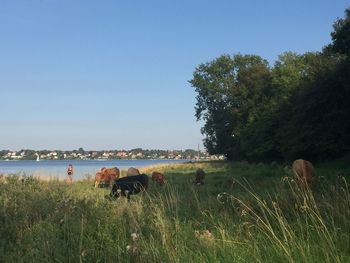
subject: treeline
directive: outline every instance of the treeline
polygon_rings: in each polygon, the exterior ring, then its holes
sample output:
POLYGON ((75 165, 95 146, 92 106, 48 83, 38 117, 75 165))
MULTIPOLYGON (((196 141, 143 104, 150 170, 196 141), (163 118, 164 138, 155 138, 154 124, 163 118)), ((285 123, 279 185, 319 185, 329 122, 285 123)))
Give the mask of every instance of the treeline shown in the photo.
POLYGON ((205 123, 201 131, 205 135, 204 144, 210 154, 223 154, 229 159, 244 159, 254 161, 274 161, 291 160, 297 158, 305 158, 313 161, 334 159, 343 156, 349 152, 350 146, 350 8, 347 8, 344 19, 339 19, 333 24, 332 42, 320 52, 310 52, 303 54, 288 52, 281 55, 274 65, 270 66, 266 60, 257 55, 223 55, 212 61, 198 66, 193 73, 193 79, 189 81, 197 92, 196 113, 197 120, 203 119, 205 123))

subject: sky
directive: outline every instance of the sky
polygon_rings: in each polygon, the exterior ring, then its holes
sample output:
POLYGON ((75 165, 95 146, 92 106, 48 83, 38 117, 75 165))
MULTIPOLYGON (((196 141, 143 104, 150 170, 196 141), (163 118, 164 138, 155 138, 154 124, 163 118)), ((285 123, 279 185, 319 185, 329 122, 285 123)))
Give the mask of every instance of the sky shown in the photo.
POLYGON ((197 66, 210 61, 223 54, 256 54, 268 60, 272 66, 279 55, 287 51, 301 53, 320 50, 331 41, 332 24, 338 17, 344 17, 344 11, 350 4, 347 0, 295 0, 291 1, 271 0, 260 1, 190 0, 137 0, 120 1, 116 0, 0 0, 0 149, 71 150, 81 147, 87 150, 131 149, 135 148, 172 150, 203 149, 203 136, 200 131, 204 121, 197 122, 195 115, 196 93, 188 82, 197 66))

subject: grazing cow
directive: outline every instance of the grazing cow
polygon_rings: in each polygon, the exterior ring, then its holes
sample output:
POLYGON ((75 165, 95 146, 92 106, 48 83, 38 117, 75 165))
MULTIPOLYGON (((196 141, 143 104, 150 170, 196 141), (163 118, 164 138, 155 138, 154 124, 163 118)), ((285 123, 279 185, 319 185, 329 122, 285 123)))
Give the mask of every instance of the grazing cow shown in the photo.
POLYGON ((203 169, 199 168, 198 168, 195 174, 195 181, 193 183, 197 185, 201 185, 204 184, 205 173, 203 169))
POLYGON ((116 198, 123 196, 127 197, 128 200, 130 200, 130 195, 136 194, 142 191, 143 191, 147 190, 148 184, 148 176, 145 174, 141 174, 139 175, 123 177, 115 181, 112 187, 111 193, 107 197, 111 199, 116 198))
POLYGON ((95 176, 95 188, 97 188, 101 183, 106 184, 107 184, 110 186, 112 186, 113 182, 119 178, 120 174, 120 172, 118 168, 116 167, 111 168, 107 168, 103 167, 102 169, 101 167, 101 171, 97 172, 95 176))
POLYGON ((162 173, 155 171, 152 174, 152 181, 156 182, 157 183, 161 186, 164 185, 165 177, 166 176, 162 173))
POLYGON ((127 176, 129 176, 140 175, 140 174, 139 170, 133 167, 130 167, 127 171, 127 176))
POLYGON ((302 182, 308 185, 311 185, 314 178, 315 174, 314 168, 311 162, 302 159, 298 159, 294 161, 292 165, 292 169, 295 177, 299 182, 302 182))

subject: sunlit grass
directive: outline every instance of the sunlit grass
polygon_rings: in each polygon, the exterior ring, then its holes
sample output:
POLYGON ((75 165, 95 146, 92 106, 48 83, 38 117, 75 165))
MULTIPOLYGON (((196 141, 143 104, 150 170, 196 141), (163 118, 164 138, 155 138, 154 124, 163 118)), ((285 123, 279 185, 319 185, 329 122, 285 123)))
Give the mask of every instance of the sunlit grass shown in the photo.
POLYGON ((350 203, 349 190, 345 176, 349 176, 349 167, 323 167, 316 169, 319 178, 312 189, 301 187, 292 179, 289 169, 278 165, 272 165, 217 162, 215 163, 194 163, 165 165, 145 168, 140 171, 149 175, 154 170, 166 173, 166 185, 161 187, 151 181, 147 192, 132 197, 130 203, 123 199, 111 202, 103 197, 110 193, 108 188, 93 188, 93 177, 87 177, 70 185, 60 180, 44 180, 16 175, 0 178, 0 257, 5 262, 193 262, 350 262, 350 203), (192 184, 195 172, 199 167, 205 170, 206 174, 204 186, 196 186, 192 184))

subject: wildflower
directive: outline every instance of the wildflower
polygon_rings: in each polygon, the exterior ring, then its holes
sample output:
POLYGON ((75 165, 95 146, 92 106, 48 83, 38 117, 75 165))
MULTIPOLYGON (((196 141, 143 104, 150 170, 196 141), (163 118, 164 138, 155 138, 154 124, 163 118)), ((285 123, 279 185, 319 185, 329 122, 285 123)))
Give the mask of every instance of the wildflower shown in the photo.
POLYGON ((136 246, 128 245, 127 244, 126 249, 127 251, 131 253, 136 253, 137 251, 137 247, 136 246))
POLYGON ((223 204, 225 200, 223 200, 224 196, 228 194, 225 192, 221 193, 220 192, 217 196, 217 201, 222 204, 223 204))
POLYGON ((247 211, 244 207, 244 209, 242 209, 241 213, 241 217, 246 216, 247 215, 247 211))
POLYGON ((132 233, 131 236, 133 241, 137 241, 139 239, 139 235, 136 233, 132 233))

